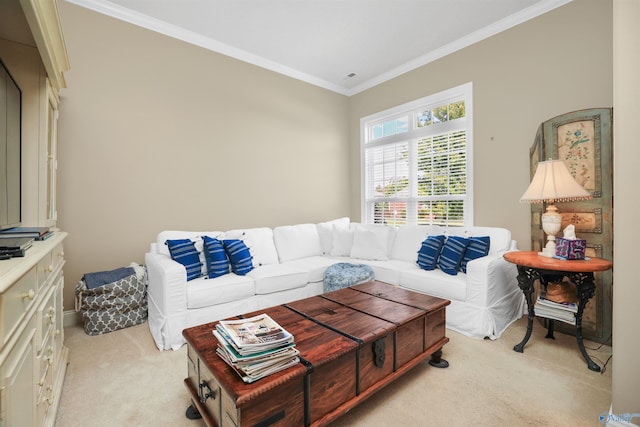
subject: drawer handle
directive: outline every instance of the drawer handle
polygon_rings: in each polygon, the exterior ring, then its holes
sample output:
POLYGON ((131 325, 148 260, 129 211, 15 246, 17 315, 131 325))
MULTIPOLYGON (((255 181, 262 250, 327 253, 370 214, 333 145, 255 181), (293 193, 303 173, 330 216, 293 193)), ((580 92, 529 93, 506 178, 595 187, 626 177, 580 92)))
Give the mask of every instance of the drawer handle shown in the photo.
POLYGON ((52 265, 48 265, 50 266, 46 267, 45 271, 47 272, 51 272, 53 271, 53 267, 52 265))
POLYGON ((23 294, 22 293, 22 298, 28 298, 29 300, 33 300, 35 297, 35 291, 32 289, 30 289, 27 293, 23 294))
POLYGON ((205 381, 203 381, 199 384, 200 392, 200 402, 203 404, 210 398, 215 400, 216 394, 205 381), (203 394, 203 390, 204 388, 208 389, 208 392, 203 394))
POLYGON ((64 257, 64 251, 60 251, 62 252, 59 252, 58 256, 60 257, 64 257))

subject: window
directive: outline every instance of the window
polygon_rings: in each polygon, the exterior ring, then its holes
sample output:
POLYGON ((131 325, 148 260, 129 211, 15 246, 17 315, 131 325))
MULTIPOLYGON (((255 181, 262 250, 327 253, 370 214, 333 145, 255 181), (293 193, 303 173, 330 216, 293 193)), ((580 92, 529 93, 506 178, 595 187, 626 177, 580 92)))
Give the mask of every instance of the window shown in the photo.
POLYGON ((452 226, 473 225, 472 154, 472 84, 468 83, 361 119, 362 195, 362 222, 391 225, 414 224, 434 224, 452 226))

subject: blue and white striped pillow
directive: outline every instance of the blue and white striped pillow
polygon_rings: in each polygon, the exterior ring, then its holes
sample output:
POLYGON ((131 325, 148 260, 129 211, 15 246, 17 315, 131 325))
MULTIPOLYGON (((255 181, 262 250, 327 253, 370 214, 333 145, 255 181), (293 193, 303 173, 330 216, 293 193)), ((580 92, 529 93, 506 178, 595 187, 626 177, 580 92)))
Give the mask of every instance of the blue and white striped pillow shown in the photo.
POLYGON ((490 246, 490 236, 484 236, 480 237, 471 237, 470 242, 466 249, 460 266, 460 270, 465 273, 467 272, 467 263, 472 260, 486 256, 489 252, 490 246))
POLYGON ((242 240, 222 240, 231 264, 231 268, 234 273, 238 275, 245 275, 253 269, 252 258, 249 250, 242 240))
POLYGON ((204 253, 208 271, 208 278, 215 278, 230 273, 230 265, 228 257, 222 242, 218 239, 207 236, 203 236, 204 248, 204 253))
POLYGON ((418 253, 418 258, 417 263, 423 270, 432 270, 436 268, 439 255, 442 247, 445 241, 445 235, 439 235, 437 236, 428 236, 422 243, 421 248, 418 253))
POLYGON ((458 236, 449 236, 445 242, 438 259, 438 267, 444 272, 451 275, 457 275, 463 256, 468 245, 469 245, 470 239, 458 236))
POLYGON ((187 276, 187 281, 200 277, 202 274, 202 264, 200 261, 199 255, 195 247, 194 242, 188 239, 178 239, 174 240, 166 240, 165 243, 168 247, 172 259, 185 267, 187 276))

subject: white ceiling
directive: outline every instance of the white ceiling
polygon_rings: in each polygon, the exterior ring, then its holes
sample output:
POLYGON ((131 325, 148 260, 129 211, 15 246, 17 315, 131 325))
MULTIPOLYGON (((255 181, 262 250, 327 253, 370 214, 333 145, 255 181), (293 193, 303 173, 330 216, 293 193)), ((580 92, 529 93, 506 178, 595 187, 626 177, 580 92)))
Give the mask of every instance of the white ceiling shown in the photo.
POLYGON ((99 12, 303 81, 346 95, 352 95, 521 23, 567 3, 572 0, 108 0, 65 0, 99 12), (353 72, 355 77, 346 77, 353 72))

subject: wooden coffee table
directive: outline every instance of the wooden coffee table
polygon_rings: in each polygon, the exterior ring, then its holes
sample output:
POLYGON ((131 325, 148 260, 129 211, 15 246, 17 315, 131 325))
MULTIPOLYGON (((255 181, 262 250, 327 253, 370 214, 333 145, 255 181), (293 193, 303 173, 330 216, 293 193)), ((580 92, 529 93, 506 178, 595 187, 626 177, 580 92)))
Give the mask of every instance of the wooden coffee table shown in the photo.
POLYGON ((202 417, 208 426, 320 426, 329 423, 427 358, 436 367, 445 367, 449 364, 441 358, 443 345, 450 341, 445 335, 445 309, 450 301, 410 291, 378 281, 374 281, 243 315, 237 317, 248 317, 265 312, 294 336, 296 347, 301 353, 301 363, 249 384, 243 382, 239 377, 216 353, 217 341, 212 333, 216 322, 185 329, 183 333, 188 345, 188 375, 184 383, 192 396, 192 404, 187 411, 187 417, 202 417))

